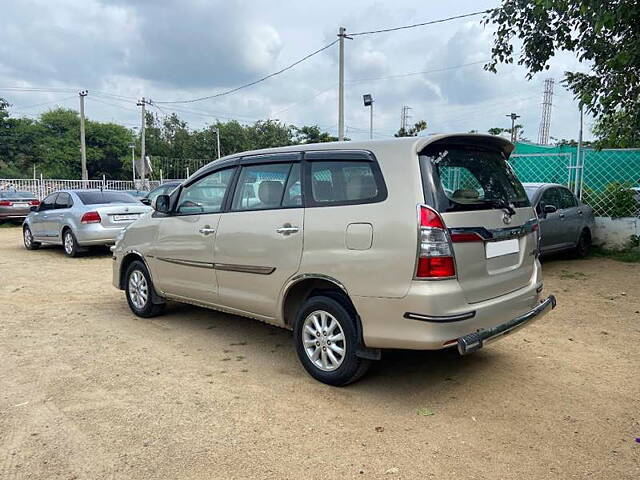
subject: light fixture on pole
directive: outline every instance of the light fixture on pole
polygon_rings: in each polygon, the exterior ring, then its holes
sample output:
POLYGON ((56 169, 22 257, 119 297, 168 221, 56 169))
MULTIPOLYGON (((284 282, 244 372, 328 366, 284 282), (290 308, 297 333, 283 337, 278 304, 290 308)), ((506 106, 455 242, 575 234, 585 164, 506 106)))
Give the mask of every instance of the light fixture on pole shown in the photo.
POLYGON ((373 106, 374 100, 371 94, 364 94, 363 97, 364 106, 366 107, 370 107, 370 139, 374 138, 373 137, 373 106))

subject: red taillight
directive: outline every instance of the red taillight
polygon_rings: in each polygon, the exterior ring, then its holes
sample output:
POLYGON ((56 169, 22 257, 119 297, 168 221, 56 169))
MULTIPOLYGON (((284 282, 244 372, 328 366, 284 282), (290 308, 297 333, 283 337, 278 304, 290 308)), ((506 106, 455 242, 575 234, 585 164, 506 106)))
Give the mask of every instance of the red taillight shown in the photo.
POLYGON ((91 212, 87 212, 83 215, 81 219, 81 223, 87 224, 88 223, 99 223, 101 222, 101 218, 98 212, 94 211, 89 211, 91 212))
POLYGON ((10 201, 0 201, 0 206, 11 206, 12 204, 12 202, 10 201))
POLYGON ((445 229, 445 226, 443 220, 437 212, 430 208, 425 206, 420 206, 420 218, 421 222, 420 226, 423 227, 445 229))
POLYGON ((36 206, 40 205, 40 201, 38 200, 31 200, 29 203, 31 204, 29 205, 36 206))
POLYGON ((424 278, 433 277, 437 278, 446 277, 451 277, 455 275, 455 267, 453 257, 420 257, 418 261, 417 277, 424 278))
POLYGON ((416 273, 416 278, 445 278, 455 276, 455 263, 451 249, 449 235, 443 220, 437 212, 429 207, 425 206, 420 206, 420 243, 418 253, 418 259, 416 273))

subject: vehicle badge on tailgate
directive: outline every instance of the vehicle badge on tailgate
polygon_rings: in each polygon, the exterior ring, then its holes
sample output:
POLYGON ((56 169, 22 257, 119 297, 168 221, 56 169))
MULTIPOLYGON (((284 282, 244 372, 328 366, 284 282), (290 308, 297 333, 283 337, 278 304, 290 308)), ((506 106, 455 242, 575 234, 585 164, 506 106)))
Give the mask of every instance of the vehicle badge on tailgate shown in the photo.
POLYGON ((505 225, 506 224, 510 224, 512 220, 512 216, 505 212, 502 219, 505 225))

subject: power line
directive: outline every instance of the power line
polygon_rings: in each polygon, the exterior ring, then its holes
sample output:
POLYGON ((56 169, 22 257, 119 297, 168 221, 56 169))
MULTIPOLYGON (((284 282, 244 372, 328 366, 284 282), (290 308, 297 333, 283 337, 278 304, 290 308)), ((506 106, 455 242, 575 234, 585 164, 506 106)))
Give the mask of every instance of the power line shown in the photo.
POLYGON ((16 106, 15 108, 23 110, 37 107, 66 101, 67 100, 76 98, 76 94, 72 96, 63 98, 31 105, 25 106, 16 106))
POLYGON ((278 71, 254 81, 217 94, 188 100, 170 101, 159 101, 154 103, 166 104, 185 103, 192 103, 204 100, 206 100, 228 95, 257 84, 282 73, 292 68, 310 58, 326 50, 336 44, 340 40, 334 40, 333 42, 309 54, 297 61, 285 67, 278 71))
POLYGON ((487 10, 480 11, 454 16, 420 23, 402 26, 376 30, 353 33, 347 34, 350 36, 357 36, 389 32, 419 27, 429 25, 447 22, 453 20, 475 16, 485 14, 494 10, 492 8, 487 10))

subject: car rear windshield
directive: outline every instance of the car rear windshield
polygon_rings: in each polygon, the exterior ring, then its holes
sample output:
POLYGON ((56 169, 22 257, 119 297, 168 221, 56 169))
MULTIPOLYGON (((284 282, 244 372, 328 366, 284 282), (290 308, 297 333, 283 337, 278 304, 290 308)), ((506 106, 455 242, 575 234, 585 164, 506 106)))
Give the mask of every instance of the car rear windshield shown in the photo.
POLYGON ((32 194, 33 193, 22 191, 3 191, 5 192, 0 192, 0 198, 21 199, 31 199, 36 197, 32 194))
POLYGON ((102 191, 104 192, 97 191, 93 192, 76 192, 81 201, 86 205, 99 204, 122 203, 139 203, 139 201, 131 195, 125 192, 114 192, 102 191))
MULTIPOLYGON (((475 146, 471 147, 440 145, 429 148, 422 153, 420 162, 430 162, 430 169, 422 168, 424 177, 426 171, 431 171, 436 190, 434 197, 439 211, 459 211, 513 207, 513 208, 530 206, 530 201, 522 185, 500 151, 475 146)), ((428 187, 425 181, 425 192, 428 187)))

